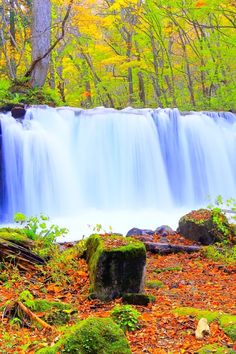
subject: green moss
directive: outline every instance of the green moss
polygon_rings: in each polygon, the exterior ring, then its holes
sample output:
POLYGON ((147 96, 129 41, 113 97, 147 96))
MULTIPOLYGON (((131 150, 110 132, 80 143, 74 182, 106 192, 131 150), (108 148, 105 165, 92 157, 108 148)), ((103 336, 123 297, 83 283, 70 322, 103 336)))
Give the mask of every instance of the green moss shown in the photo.
POLYGON ((199 319, 203 317, 207 319, 209 323, 220 318, 221 314, 218 312, 214 312, 206 310, 196 309, 197 308, 180 307, 182 308, 177 308, 172 311, 175 313, 184 316, 193 316, 199 319))
POLYGON ((109 318, 99 318, 91 317, 70 328, 60 340, 53 347, 41 349, 35 353, 40 354, 51 354, 62 353, 95 354, 131 354, 130 348, 123 332, 120 327, 109 318))
POLYGON ((156 300, 155 296, 146 294, 142 294, 138 293, 137 294, 133 293, 125 293, 127 294, 123 294, 122 298, 124 302, 130 304, 135 305, 146 306, 150 303, 153 302, 157 301, 156 300))
POLYGON ((5 239, 3 240, 9 241, 22 245, 27 242, 29 242, 28 238, 27 237, 22 229, 6 228, 1 228, 0 231, 0 239, 5 239))
POLYGON ((201 348, 201 349, 196 352, 199 354, 209 354, 213 353, 218 354, 233 354, 234 352, 234 351, 225 347, 220 347, 216 344, 211 344, 206 346, 205 346, 201 348))
POLYGON ((147 281, 146 284, 147 287, 151 289, 156 289, 164 287, 164 285, 162 281, 156 280, 150 280, 152 281, 147 281))
POLYGON ((182 266, 178 266, 180 265, 172 267, 168 267, 157 269, 155 269, 154 272, 159 274, 160 273, 170 271, 182 271, 182 266))
POLYGON ((236 315, 232 315, 218 312, 213 312, 206 310, 202 310, 194 308, 182 307, 184 308, 178 308, 173 311, 175 313, 185 316, 190 315, 195 317, 199 319, 203 317, 207 319, 209 323, 216 320, 219 322, 221 328, 226 334, 229 337, 234 341, 236 340, 236 315))
POLYGON ((36 300, 32 300, 32 302, 28 307, 33 310, 37 312, 43 312, 48 311, 54 308, 61 310, 67 310, 71 309, 71 305, 66 303, 52 301, 52 302, 42 299, 34 299, 36 300))
POLYGON ((236 341, 236 315, 229 315, 226 314, 222 315, 219 321, 221 327, 228 337, 229 337, 234 341, 236 341))

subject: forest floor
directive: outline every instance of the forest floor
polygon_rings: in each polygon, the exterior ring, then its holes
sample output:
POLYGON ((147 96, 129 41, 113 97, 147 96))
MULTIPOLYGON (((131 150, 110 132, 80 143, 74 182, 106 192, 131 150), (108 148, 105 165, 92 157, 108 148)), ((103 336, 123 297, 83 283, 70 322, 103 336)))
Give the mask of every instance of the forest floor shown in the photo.
MULTIPOLYGON (((174 254, 162 256, 147 253, 147 264, 146 281, 161 281, 163 286, 155 289, 145 288, 146 293, 156 296, 156 301, 146 307, 142 306, 134 306, 141 313, 140 322, 140 329, 126 333, 132 352, 136 354, 146 353, 153 354, 169 353, 173 354, 182 353, 196 353, 198 349, 207 344, 216 343, 220 346, 230 347, 235 349, 235 345, 232 341, 221 329, 217 321, 211 322, 210 327, 211 333, 202 340, 197 340, 194 335, 198 321, 195 317, 190 315, 182 316, 173 311, 181 307, 193 307, 199 309, 222 312, 236 315, 236 267, 232 265, 227 265, 204 258, 201 253, 183 254, 174 254)), ((7 279, 0 278, 0 305, 1 312, 0 335, 0 353, 35 353, 39 348, 49 346, 57 340, 60 335, 60 329, 55 327, 51 330, 39 328, 35 325, 31 325, 27 328, 21 328, 20 324, 2 316, 6 304, 17 300, 21 292, 27 289, 36 298, 71 303, 76 312, 71 316, 69 324, 73 324, 79 319, 83 319, 92 316, 108 317, 111 310, 116 304, 122 303, 120 299, 106 303, 88 299, 89 289, 89 282, 86 262, 82 259, 77 259, 72 268, 68 268, 68 264, 61 262, 60 271, 51 269, 50 277, 48 270, 42 271, 37 270, 22 273, 16 267, 9 267, 7 279)), ((40 318, 43 313, 36 313, 40 318)), ((6 270, 0 274, 6 274, 6 270)))

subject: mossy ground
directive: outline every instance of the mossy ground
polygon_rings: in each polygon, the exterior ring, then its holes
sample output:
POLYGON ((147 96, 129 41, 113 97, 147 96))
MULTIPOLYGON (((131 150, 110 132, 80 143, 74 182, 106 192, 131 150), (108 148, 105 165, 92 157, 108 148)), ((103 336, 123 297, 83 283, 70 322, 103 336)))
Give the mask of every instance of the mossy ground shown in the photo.
POLYGON ((212 354, 210 353, 219 354, 234 354, 235 352, 234 350, 227 348, 216 345, 212 344, 214 345, 207 345, 203 347, 199 350, 196 352, 199 354, 212 354))
POLYGON ((184 307, 182 308, 178 308, 174 310, 174 313, 181 315, 186 316, 190 315, 195 317, 199 320, 201 318, 205 318, 207 319, 209 323, 216 321, 218 322, 222 330, 234 341, 236 341, 236 315, 232 315, 224 313, 213 311, 203 310, 195 308, 192 308, 184 307))

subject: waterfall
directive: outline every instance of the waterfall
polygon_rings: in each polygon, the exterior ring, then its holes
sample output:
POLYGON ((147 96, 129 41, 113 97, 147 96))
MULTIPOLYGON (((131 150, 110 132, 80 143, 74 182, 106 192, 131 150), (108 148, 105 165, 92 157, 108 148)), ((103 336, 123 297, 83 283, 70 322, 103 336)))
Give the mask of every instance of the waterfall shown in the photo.
MULTIPOLYGON (((158 210, 169 214, 177 208, 192 208, 198 205, 206 205, 208 195, 213 198, 218 195, 228 198, 235 196, 236 184, 236 162, 234 156, 236 141, 236 119, 233 113, 195 112, 182 114, 176 109, 143 109, 137 110, 129 108, 119 111, 112 109, 98 108, 86 111, 78 109, 66 108, 33 107, 28 109, 24 120, 14 120, 10 114, 0 114, 2 137, 0 187, 1 206, 0 210, 1 220, 11 220, 15 212, 22 212, 28 215, 36 215, 42 212, 55 218, 74 217, 82 216, 87 210, 108 213, 120 211, 128 218, 128 210, 144 216, 148 210, 158 210)), ((148 227, 143 219, 143 227, 148 227)), ((158 220, 156 226, 164 222, 158 220)))

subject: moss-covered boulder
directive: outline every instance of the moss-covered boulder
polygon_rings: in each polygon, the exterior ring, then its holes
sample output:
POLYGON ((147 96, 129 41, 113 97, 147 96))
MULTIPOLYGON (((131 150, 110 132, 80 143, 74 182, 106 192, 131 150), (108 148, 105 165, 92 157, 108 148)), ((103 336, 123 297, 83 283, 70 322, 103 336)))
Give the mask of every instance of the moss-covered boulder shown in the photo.
POLYGON ((193 211, 183 216, 179 221, 179 226, 177 232, 181 234, 188 239, 199 242, 204 245, 212 244, 218 242, 222 242, 227 239, 233 232, 229 223, 225 215, 217 209, 213 210, 203 209, 198 209, 200 210, 193 211))
POLYGON ((87 241, 87 253, 86 257, 88 262, 89 274, 91 285, 91 292, 98 298, 104 301, 107 301, 122 296, 123 293, 137 293, 142 292, 144 279, 146 259, 146 253, 145 246, 141 242, 134 239, 115 235, 105 236, 95 234, 90 236, 87 241))
POLYGON ((127 340, 122 329, 109 318, 102 318, 90 317, 67 330, 65 334, 54 346, 41 349, 35 353, 40 354, 55 354, 59 353, 88 354, 132 354, 127 340))
POLYGON ((124 294, 122 297, 123 302, 129 304, 135 305, 146 306, 150 303, 156 302, 154 301, 156 300, 155 296, 150 295, 146 294, 142 294, 138 293, 139 294, 131 293, 127 293, 129 294, 124 294))

